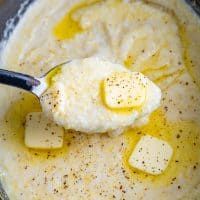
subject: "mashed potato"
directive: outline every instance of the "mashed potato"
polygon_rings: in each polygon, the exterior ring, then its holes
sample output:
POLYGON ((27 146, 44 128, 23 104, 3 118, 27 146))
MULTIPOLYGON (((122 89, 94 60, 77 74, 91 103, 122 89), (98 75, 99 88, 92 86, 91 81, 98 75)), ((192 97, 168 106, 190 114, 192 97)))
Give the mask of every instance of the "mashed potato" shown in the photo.
POLYGON ((65 128, 87 133, 98 133, 107 132, 115 134, 119 134, 123 132, 126 127, 134 127, 135 121, 139 122, 141 118, 146 118, 160 105, 161 95, 160 89, 148 79, 141 76, 143 84, 144 82, 146 89, 145 97, 145 101, 141 106, 141 108, 130 109, 124 112, 112 109, 105 105, 102 98, 104 92, 101 88, 101 85, 105 79, 115 72, 132 72, 120 65, 100 60, 97 58, 90 58, 86 59, 73 61, 63 66, 60 73, 53 78, 53 85, 41 96, 41 102, 44 112, 58 124, 65 127, 65 128))

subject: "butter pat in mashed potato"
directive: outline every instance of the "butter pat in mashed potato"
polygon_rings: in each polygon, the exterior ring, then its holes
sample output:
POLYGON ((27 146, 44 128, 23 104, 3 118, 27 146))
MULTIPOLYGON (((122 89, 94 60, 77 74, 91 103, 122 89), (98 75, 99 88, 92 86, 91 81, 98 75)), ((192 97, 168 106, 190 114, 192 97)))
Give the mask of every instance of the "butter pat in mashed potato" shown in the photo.
POLYGON ((63 138, 64 132, 63 128, 62 128, 55 124, 50 120, 49 120, 42 114, 44 113, 36 112, 34 113, 29 113, 26 118, 25 135, 25 145, 30 148, 43 149, 54 149, 61 148, 63 144, 63 138))
POLYGON ((50 87, 41 97, 41 102, 44 113, 51 119, 66 129, 70 129, 91 134, 92 133, 101 133, 106 132, 117 135, 122 133, 125 128, 132 126, 134 126, 134 122, 148 116, 160 105, 161 95, 160 89, 152 82, 141 74, 133 72, 118 64, 115 64, 95 58, 88 58, 80 60, 75 60, 65 65, 61 68, 61 72, 53 77, 53 83, 50 87), (120 112, 119 110, 111 109, 114 107, 119 108, 118 101, 118 96, 122 96, 120 108, 128 108, 128 112, 120 112), (133 109, 139 105, 141 109, 133 109), (112 85, 110 81, 113 81, 111 79, 115 80, 112 85), (104 86, 102 91, 102 82, 104 86), (115 88, 116 84, 120 86, 115 88), (106 98, 106 105, 105 103, 104 98, 106 98))
POLYGON ((129 159, 129 164, 133 167, 150 174, 154 175, 158 175, 162 173, 167 167, 169 163, 173 153, 173 150, 171 146, 166 142, 162 140, 156 138, 149 135, 145 135, 147 136, 143 136, 136 146, 132 154, 129 159))

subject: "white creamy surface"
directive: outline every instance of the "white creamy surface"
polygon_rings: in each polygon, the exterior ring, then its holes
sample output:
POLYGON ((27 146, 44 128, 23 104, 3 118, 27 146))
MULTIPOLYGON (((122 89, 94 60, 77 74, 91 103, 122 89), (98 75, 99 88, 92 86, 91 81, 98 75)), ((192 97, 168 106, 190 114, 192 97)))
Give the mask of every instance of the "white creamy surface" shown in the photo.
MULTIPOLYGON (((79 10, 73 14, 74 19, 80 22, 84 30, 73 38, 65 40, 57 40, 52 30, 57 23, 78 0, 42 1, 37 0, 30 7, 10 38, 4 50, 1 54, 3 67, 37 76, 42 75, 54 66, 68 60, 97 56, 103 59, 122 64, 125 60, 131 70, 142 72, 161 87, 163 95, 162 105, 169 122, 190 122, 199 123, 200 109, 200 95, 198 86, 199 61, 200 39, 198 33, 200 33, 200 24, 197 18, 189 12, 191 10, 181 1, 166 1, 162 0, 154 1, 165 5, 170 9, 174 9, 177 17, 171 11, 163 9, 154 4, 147 4, 140 1, 125 3, 114 4, 110 1, 92 5, 79 10), (189 43, 185 44, 179 27, 179 23, 185 27, 189 43), (191 58, 188 62, 184 59, 187 47, 191 58), (188 66, 191 60, 194 67, 188 66)), ((30 112, 40 109, 37 100, 31 98, 31 103, 25 99, 21 91, 1 85, 0 108, 1 127, 0 136, 0 163, 2 174, 2 181, 9 196, 12 200, 69 199, 117 199, 136 200, 141 199, 148 200, 195 199, 199 199, 200 181, 200 165, 191 166, 175 175, 177 179, 171 184, 165 184, 164 179, 161 184, 155 185, 153 181, 146 181, 146 179, 134 178, 123 163, 123 158, 127 145, 126 137, 122 135, 115 138, 110 138, 106 135, 99 135, 89 136, 79 133, 66 133, 65 137, 64 148, 59 151, 46 152, 34 151, 26 148, 23 141, 24 131, 23 126, 25 115, 30 112)), ((200 153, 196 160, 200 162, 200 153)))
POLYGON ((61 67, 61 72, 52 77, 53 82, 49 89, 41 96, 40 100, 44 113, 50 118, 58 124, 62 126, 67 130, 70 129, 90 134, 97 133, 104 133, 108 132, 109 134, 118 135, 120 134, 129 127, 134 127, 136 121, 139 122, 143 118, 148 118, 150 114, 160 106, 161 96, 161 91, 156 85, 147 78, 141 75, 141 79, 145 85, 146 92, 145 96, 145 100, 139 108, 132 108, 128 110, 125 107, 125 112, 123 113, 118 110, 113 110, 106 105, 103 99, 104 92, 105 92, 102 86, 104 80, 114 73, 119 72, 117 73, 123 72, 132 73, 123 66, 95 58, 84 58, 86 59, 72 61, 61 67))

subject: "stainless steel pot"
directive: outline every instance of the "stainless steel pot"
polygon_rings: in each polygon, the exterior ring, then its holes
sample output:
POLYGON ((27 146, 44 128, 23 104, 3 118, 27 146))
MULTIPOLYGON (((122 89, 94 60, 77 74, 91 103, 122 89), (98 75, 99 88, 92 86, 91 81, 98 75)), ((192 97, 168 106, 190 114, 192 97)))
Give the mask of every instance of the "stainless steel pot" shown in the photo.
MULTIPOLYGON (((26 10, 26 9, 31 3, 35 1, 36 0, 0 0, 0 41, 7 39, 12 32, 13 30, 13 28, 7 29, 9 30, 5 32, 5 28, 7 27, 9 23, 13 23, 15 25, 18 23, 19 19, 19 15, 23 14, 26 10)), ((200 18, 200 0, 185 0, 193 9, 197 14, 200 18)), ((5 192, 3 188, 3 186, 0 182, 0 200, 9 200, 9 199, 5 192)))

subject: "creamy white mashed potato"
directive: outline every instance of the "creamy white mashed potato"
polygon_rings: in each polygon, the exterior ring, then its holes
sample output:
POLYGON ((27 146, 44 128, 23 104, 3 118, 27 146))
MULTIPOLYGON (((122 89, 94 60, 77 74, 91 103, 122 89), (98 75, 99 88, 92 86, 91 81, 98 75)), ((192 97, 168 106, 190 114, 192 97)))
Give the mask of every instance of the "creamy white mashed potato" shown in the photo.
MULTIPOLYGON (((138 85, 138 90, 141 90, 141 94, 139 94, 134 98, 139 98, 139 95, 144 96, 145 100, 138 107, 126 109, 122 107, 122 111, 109 108, 104 102, 103 97, 105 92, 103 88, 101 88, 105 79, 109 77, 114 73, 121 72, 132 73, 124 67, 118 64, 115 64, 95 58, 88 58, 81 60, 75 60, 61 67, 61 72, 53 77, 53 81, 52 85, 41 97, 41 102, 44 113, 58 124, 66 128, 87 133, 103 133, 107 132, 116 135, 120 134, 128 127, 134 127, 134 123, 135 121, 139 122, 141 118, 148 118, 151 113, 157 108, 159 107, 161 98, 161 91, 155 84, 145 77, 141 76, 138 76, 141 80, 141 84, 144 84, 145 92, 143 95, 142 90, 138 85)), ((123 95, 118 88, 114 91, 119 95, 123 95)), ((133 89, 133 95, 137 91, 135 87, 135 92, 133 89)), ((124 77, 123 81, 127 81, 126 77, 124 77)), ((137 76, 134 77, 137 81, 137 76)), ((134 81, 134 78, 130 81, 134 81)))
POLYGON ((142 1, 117 1, 112 0, 91 2, 87 1, 81 5, 79 0, 37 0, 30 7, 13 33, 1 54, 2 65, 6 68, 38 76, 42 75, 56 65, 69 60, 80 59, 93 56, 108 60, 115 63, 124 64, 131 70, 141 72, 160 87, 163 95, 160 109, 152 114, 147 125, 137 128, 130 129, 120 136, 113 138, 100 134, 90 135, 74 132, 66 131, 62 150, 44 151, 28 149, 24 144, 24 127, 26 115, 31 112, 42 112, 38 100, 32 96, 23 93, 17 89, 1 86, 0 105, 0 164, 1 180, 8 195, 12 200, 71 199, 86 199, 90 200, 97 199, 141 199, 148 200, 153 199, 172 200, 186 199, 190 200, 199 199, 200 193, 200 138, 199 134, 200 98, 199 86, 200 62, 199 58, 200 46, 200 23, 198 17, 194 15, 184 1, 171 0, 167 1, 161 0, 154 0, 150 2, 142 1), (165 141, 173 148, 173 156, 166 171, 158 176, 152 176, 134 169, 127 162, 138 141, 147 134, 165 141))

